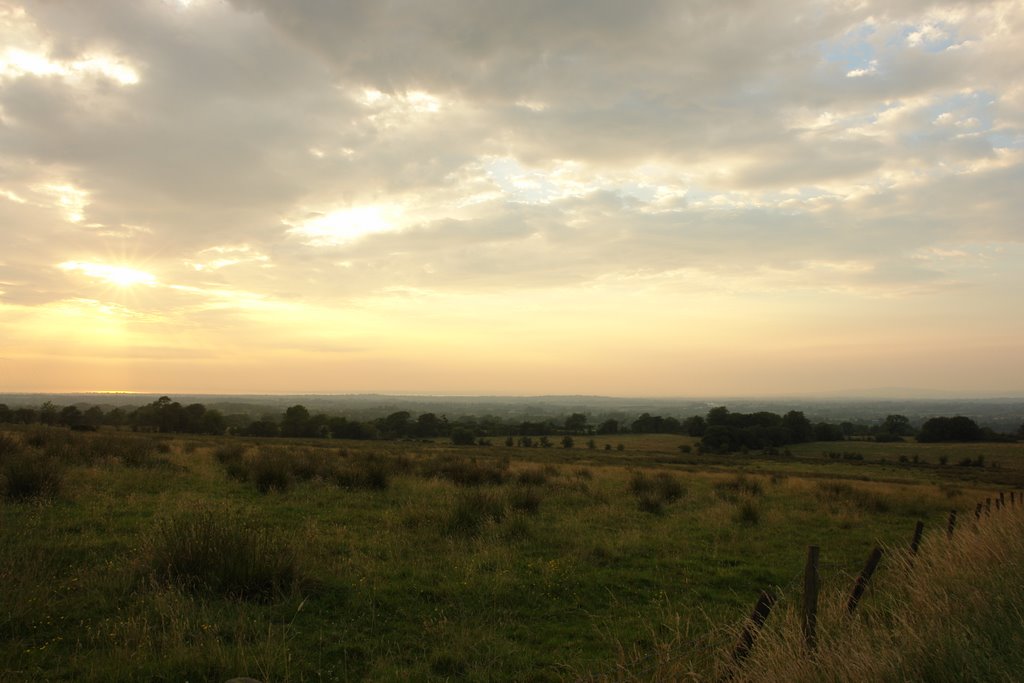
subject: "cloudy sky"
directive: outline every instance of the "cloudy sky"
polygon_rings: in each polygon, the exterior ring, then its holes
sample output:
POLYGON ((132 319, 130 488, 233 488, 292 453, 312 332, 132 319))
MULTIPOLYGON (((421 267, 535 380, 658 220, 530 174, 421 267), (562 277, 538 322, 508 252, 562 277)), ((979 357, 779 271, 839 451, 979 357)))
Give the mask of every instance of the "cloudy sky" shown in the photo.
POLYGON ((900 387, 951 393, 1002 394, 1024 389, 1024 2, 923 2, 916 0, 518 0, 514 2, 387 0, 0 0, 0 391, 544 393, 671 396, 774 395, 900 387))

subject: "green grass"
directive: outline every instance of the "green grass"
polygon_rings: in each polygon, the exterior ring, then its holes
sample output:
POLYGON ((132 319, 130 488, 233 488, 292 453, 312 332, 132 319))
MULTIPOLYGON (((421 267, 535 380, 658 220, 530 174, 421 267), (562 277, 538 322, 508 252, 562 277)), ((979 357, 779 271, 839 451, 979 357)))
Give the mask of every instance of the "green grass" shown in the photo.
MULTIPOLYGON (((935 446, 844 442, 842 451, 864 450, 864 461, 834 460, 823 454, 837 445, 806 444, 780 457, 683 455, 678 446, 693 440, 668 436, 615 436, 612 451, 585 448, 455 447, 441 443, 333 442, 294 440, 247 441, 208 437, 169 441, 125 434, 35 434, 32 452, 51 451, 66 473, 57 495, 31 501, 5 500, 0 513, 0 680, 217 680, 246 674, 262 680, 560 680, 613 673, 632 651, 649 658, 682 623, 693 639, 710 638, 743 619, 761 589, 789 585, 801 574, 804 547, 820 543, 826 571, 845 580, 857 571, 875 542, 907 544, 917 518, 937 529, 953 507, 966 519, 975 502, 1024 473, 1024 453, 1018 444, 965 447, 997 467, 973 468, 959 480, 951 475, 965 468, 939 467, 935 446), (266 456, 289 484, 261 491, 257 466, 266 456), (140 466, 121 455, 133 445, 161 466, 140 466), (898 453, 918 454, 919 465, 898 466, 898 453), (126 441, 152 439, 152 449, 126 441)), ((23 434, 9 435, 2 451, 21 452, 23 434)))

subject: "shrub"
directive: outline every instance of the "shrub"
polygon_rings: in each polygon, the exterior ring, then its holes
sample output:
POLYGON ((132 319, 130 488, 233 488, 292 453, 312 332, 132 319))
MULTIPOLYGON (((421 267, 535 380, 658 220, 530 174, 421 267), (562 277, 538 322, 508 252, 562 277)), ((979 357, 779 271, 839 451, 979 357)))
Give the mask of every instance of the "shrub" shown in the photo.
POLYGON ((145 549, 145 562, 153 576, 163 582, 179 585, 190 590, 243 599, 270 599, 288 592, 298 581, 297 554, 293 547, 267 530, 256 526, 234 514, 223 510, 203 509, 183 513, 159 523, 145 549))
POLYGON ((2 471, 4 482, 4 495, 10 500, 25 500, 43 498, 54 498, 59 494, 63 479, 63 469, 56 459, 34 451, 23 451, 5 455, 2 462, 2 471))
POLYGON ((636 496, 640 509, 644 511, 659 514, 663 513, 663 505, 674 501, 685 495, 686 491, 682 485, 675 477, 668 473, 660 472, 653 477, 649 477, 641 472, 635 472, 631 478, 629 487, 631 492, 636 496))

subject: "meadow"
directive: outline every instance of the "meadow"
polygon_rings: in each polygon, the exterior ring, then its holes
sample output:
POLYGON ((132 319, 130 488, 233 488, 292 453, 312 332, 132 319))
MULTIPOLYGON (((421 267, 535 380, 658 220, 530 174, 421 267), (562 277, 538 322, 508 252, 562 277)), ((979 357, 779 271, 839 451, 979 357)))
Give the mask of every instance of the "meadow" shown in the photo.
MULTIPOLYGON (((970 533, 976 501, 1024 486, 1024 445, 839 442, 725 456, 699 455, 688 437, 661 435, 596 437, 593 450, 578 440, 574 447, 454 446, 450 443, 173 437, 115 432, 82 433, 40 427, 0 429, 0 462, 4 494, 0 512, 0 680, 138 681, 224 680, 243 675, 266 681, 445 680, 717 680, 727 668, 738 629, 761 590, 771 587, 789 598, 797 594, 807 545, 819 545, 825 594, 845 592, 875 544, 905 548, 918 519, 926 524, 926 546, 944 535, 949 510, 959 510, 964 537, 970 533)), ((783 612, 767 635, 761 658, 785 659, 793 648, 782 627, 793 617, 783 612)), ((885 570, 865 598, 865 619, 893 620, 879 611, 887 598, 885 570)), ((969 583, 999 592, 1003 574, 969 583)), ((1005 609, 1020 614, 1019 592, 1009 591, 1005 609)))

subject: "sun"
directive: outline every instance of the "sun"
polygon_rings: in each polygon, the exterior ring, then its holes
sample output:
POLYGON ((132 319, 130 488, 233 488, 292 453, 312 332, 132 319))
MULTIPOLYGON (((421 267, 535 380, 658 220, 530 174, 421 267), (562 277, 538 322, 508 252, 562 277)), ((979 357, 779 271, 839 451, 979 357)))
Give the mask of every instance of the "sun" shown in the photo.
POLYGON ((158 283, 156 277, 150 273, 138 269, 125 266, 73 261, 69 261, 57 265, 61 269, 67 271, 77 271, 89 277, 103 281, 120 288, 129 288, 140 285, 147 286, 154 286, 158 283))

